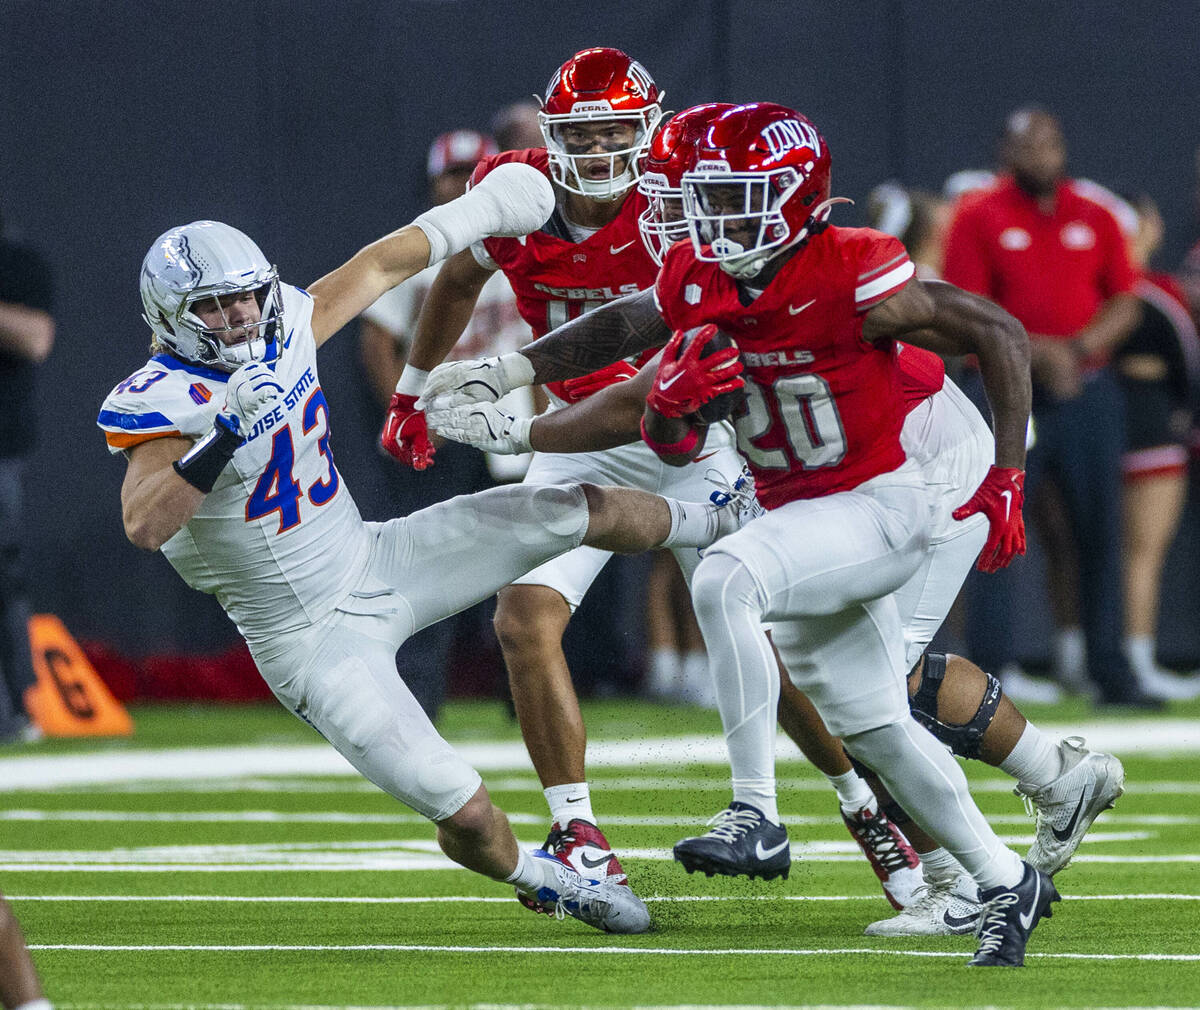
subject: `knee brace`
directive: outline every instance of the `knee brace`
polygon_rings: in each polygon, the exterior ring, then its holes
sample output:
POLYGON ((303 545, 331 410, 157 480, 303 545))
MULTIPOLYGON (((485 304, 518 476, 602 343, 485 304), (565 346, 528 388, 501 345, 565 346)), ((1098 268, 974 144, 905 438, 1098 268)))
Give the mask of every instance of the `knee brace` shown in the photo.
MULTIPOLYGON (((982 738, 995 716, 1002 693, 1000 682, 990 674, 986 674, 987 684, 982 700, 969 722, 964 725, 952 725, 940 721, 937 716, 937 697, 942 685, 946 671, 947 658, 945 654, 927 653, 924 657, 924 668, 921 685, 909 701, 911 715, 956 755, 973 759, 978 758, 982 738)), ((919 660, 908 676, 913 676, 920 664, 919 660)))

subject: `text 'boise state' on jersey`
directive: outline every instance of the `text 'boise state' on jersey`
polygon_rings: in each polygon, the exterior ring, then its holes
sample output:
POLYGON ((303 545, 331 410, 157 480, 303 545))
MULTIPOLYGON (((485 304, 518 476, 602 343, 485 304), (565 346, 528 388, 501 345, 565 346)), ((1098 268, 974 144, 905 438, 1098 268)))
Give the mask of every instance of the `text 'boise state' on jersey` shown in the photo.
MULTIPOLYGON (((471 248, 483 267, 503 269, 515 293, 519 311, 537 338, 594 308, 622 296, 650 289, 659 270, 641 242, 637 219, 646 206, 646 197, 632 189, 624 198, 618 217, 579 243, 572 240, 567 224, 559 209, 540 230, 519 238, 491 237, 471 248)), ((473 172, 472 183, 477 182, 499 165, 511 162, 527 163, 551 178, 545 149, 503 152, 483 159, 473 172)), ((549 383, 546 389, 561 401, 568 400, 560 383, 549 383)), ((653 355, 648 354, 633 363, 639 365, 653 355)))
MULTIPOLYGON (((311 297, 301 289, 282 284, 284 338, 273 372, 285 391, 274 411, 258 422, 192 518, 161 549, 189 586, 215 596, 251 645, 278 633, 301 628, 323 617, 352 589, 370 550, 367 531, 352 498, 340 479, 329 448, 329 408, 318 382, 311 297)), ((105 400, 97 419, 114 454, 160 436, 178 436, 197 440, 209 432, 225 400, 228 373, 189 364, 163 352, 114 388, 105 400)))
POLYGON ((873 230, 829 227, 814 236, 782 268, 763 293, 748 306, 740 301, 736 281, 713 263, 698 261, 690 244, 678 243, 668 251, 655 291, 665 321, 675 330, 713 322, 735 339, 744 368, 748 411, 735 421, 738 446, 754 474, 759 500, 766 508, 846 490, 900 466, 906 458, 899 437, 908 407, 895 341, 867 342, 862 336, 864 313, 903 287, 915 273, 904 246, 894 238, 873 230))

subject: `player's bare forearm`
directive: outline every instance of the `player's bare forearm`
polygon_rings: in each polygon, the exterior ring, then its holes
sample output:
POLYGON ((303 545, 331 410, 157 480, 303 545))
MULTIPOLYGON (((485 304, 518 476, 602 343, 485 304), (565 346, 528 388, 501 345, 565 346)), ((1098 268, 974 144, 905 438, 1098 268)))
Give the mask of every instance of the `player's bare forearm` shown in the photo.
POLYGON ((423 304, 414 333, 408 361, 415 368, 428 372, 442 362, 467 328, 481 291, 493 272, 479 265, 469 248, 449 258, 439 271, 423 304))
POLYGON ((414 225, 408 225, 379 239, 362 249, 341 266, 312 283, 308 289, 314 300, 312 325, 315 341, 319 346, 374 302, 385 292, 426 267, 430 256, 430 243, 424 232, 414 225))
POLYGON ((1030 343, 1024 327, 1012 316, 989 300, 944 283, 911 281, 905 288, 868 312, 864 322, 863 337, 871 341, 890 336, 943 355, 976 354, 992 413, 997 466, 1024 468, 1027 425, 1031 408, 1030 343))
POLYGON ((655 366, 652 362, 641 369, 638 375, 628 380, 615 383, 580 401, 564 408, 541 415, 534 420, 530 432, 530 444, 536 451, 569 453, 602 450, 639 441, 641 437, 639 425, 645 405, 645 398, 653 382, 655 366))
POLYGON ((202 504, 205 494, 182 478, 171 465, 192 448, 192 441, 186 438, 164 437, 142 443, 130 450, 128 466, 121 490, 122 516, 127 537, 134 545, 146 550, 157 550, 189 521, 202 504))
POLYGON ((670 329, 660 315, 652 291, 644 291, 609 302, 554 330, 520 350, 534 365, 536 382, 545 383, 586 375, 603 366, 665 344, 670 337, 670 329))
POLYGON ((1141 302, 1135 295, 1126 293, 1114 296, 1105 301, 1088 325, 1077 335, 1076 342, 1081 356, 1105 354, 1119 347, 1140 323, 1142 314, 1141 302))

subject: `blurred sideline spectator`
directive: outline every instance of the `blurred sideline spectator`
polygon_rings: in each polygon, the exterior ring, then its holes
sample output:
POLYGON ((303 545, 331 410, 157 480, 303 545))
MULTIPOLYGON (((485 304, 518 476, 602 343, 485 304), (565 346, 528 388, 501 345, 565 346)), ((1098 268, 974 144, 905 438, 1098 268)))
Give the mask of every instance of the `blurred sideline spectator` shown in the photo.
POLYGON ((24 692, 36 682, 27 632, 31 610, 27 594, 24 540, 27 527, 24 482, 25 459, 35 446, 38 409, 35 387, 37 366, 49 355, 54 342, 53 281, 48 264, 36 250, 5 240, 0 217, 0 425, 0 740, 35 739, 38 735, 24 707, 24 692))
POLYGON ((493 117, 491 123, 491 132, 500 151, 521 150, 544 147, 544 139, 537 116, 539 109, 538 103, 532 99, 526 99, 504 106, 493 117))
POLYGON ((702 636, 692 608, 690 594, 678 565, 668 551, 659 551, 654 554, 646 588, 647 666, 645 693, 655 700, 691 704, 710 709, 716 709, 715 687, 708 669, 708 659, 702 636))
POLYGON ((6 1010, 52 1010, 52 1005, 44 996, 40 981, 26 945, 20 926, 5 898, 0 894, 0 1002, 6 1010))
POLYGON ((951 200, 925 191, 907 188, 895 181, 887 181, 875 187, 868 196, 867 209, 869 226, 897 238, 904 244, 920 278, 934 280, 942 277, 944 243, 952 212, 951 200))
MULTIPOLYGON (((1160 586, 1167 551, 1173 541, 1183 510, 1187 488, 1188 449, 1197 381, 1200 377, 1200 341, 1186 306, 1186 296, 1171 276, 1146 272, 1135 290, 1142 303, 1142 321, 1114 356, 1114 366, 1126 398, 1127 446, 1123 462, 1124 489, 1126 646, 1132 669, 1144 690, 1173 700, 1200 697, 1200 675, 1184 680, 1159 669, 1155 645, 1158 619, 1160 586)), ((1131 256, 1138 267, 1147 271, 1151 258, 1162 242, 1165 228, 1157 207, 1149 195, 1137 194, 1126 198, 1136 213, 1138 225, 1130 240, 1131 256)))
MULTIPOLYGON (((1036 441, 1028 458, 1027 490, 1035 501, 1052 480, 1071 518, 1069 531, 1038 524, 1049 562, 1052 593, 1061 600, 1073 550, 1078 565, 1087 669, 1100 703, 1155 707, 1162 701, 1144 691, 1132 675, 1123 648, 1120 481, 1125 422, 1123 396, 1106 362, 1138 322, 1137 276, 1114 214, 1066 177, 1066 144, 1058 121, 1044 110, 1029 108, 1014 111, 1006 121, 1000 151, 1004 173, 992 187, 961 197, 947 239, 944 270, 947 281, 991 298, 1022 321, 1031 336, 1036 441)), ((1007 691, 1020 698, 1023 686, 1014 663, 1012 579, 999 574, 971 587, 967 630, 973 660, 999 673, 1007 691)), ((982 397, 981 383, 974 381, 974 396, 982 397)))
MULTIPOLYGON (((501 482, 521 479, 530 457, 495 456, 455 442, 446 442, 431 436, 437 448, 437 465, 426 474, 395 465, 390 458, 380 455, 379 465, 388 469, 387 483, 396 489, 395 514, 407 514, 460 494, 470 494, 501 482)), ((364 312, 360 321, 360 351, 368 381, 377 404, 379 424, 405 363, 412 334, 425 299, 439 268, 428 268, 385 294, 364 312)), ((483 603, 459 616, 438 623, 409 638, 398 653, 398 665, 404 680, 429 716, 433 719, 445 696, 448 668, 456 635, 477 643, 494 641, 489 619, 491 603, 483 603)), ((502 272, 496 272, 485 285, 467 330, 453 351, 451 357, 483 357, 513 350, 528 340, 528 330, 519 315, 511 288, 502 272)), ((478 160, 498 150, 492 138, 472 130, 455 130, 439 135, 428 150, 427 165, 430 204, 440 205, 462 194, 478 160)), ((480 646, 465 655, 458 653, 460 661, 488 665, 487 671, 469 670, 466 678, 475 684, 502 679, 497 651, 480 646)), ((506 409, 529 417, 536 407, 530 391, 522 388, 504 399, 506 409)))

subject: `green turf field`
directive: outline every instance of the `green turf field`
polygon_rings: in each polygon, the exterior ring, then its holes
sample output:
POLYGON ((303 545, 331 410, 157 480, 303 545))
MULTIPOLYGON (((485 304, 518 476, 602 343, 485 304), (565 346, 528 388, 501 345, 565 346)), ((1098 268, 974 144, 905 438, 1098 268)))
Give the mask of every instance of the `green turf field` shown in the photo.
MULTIPOLYGON (((1200 704, 1172 708, 1169 722, 1118 720, 1105 724, 1157 746, 1118 751, 1127 769, 1128 793, 1094 827, 1075 862, 1056 879, 1065 900, 1034 934, 1025 970, 967 969, 974 936, 924 940, 864 938, 863 926, 891 912, 840 821, 831 788, 789 748, 781 748, 780 805, 795 847, 791 879, 769 883, 689 876, 669 859, 672 842, 695 831, 728 800, 716 714, 607 701, 588 705, 594 808, 656 922, 646 936, 613 937, 521 909, 507 888, 450 866, 437 850, 430 825, 336 764, 336 755, 306 727, 277 707, 136 708, 137 736, 121 741, 56 741, 0 750, 0 884, 20 918, 47 988, 58 1008, 297 1008, 301 1007, 770 1005, 1068 1007, 1188 1006, 1200 1002, 1200 704)), ((514 729, 498 704, 460 703, 448 707, 440 728, 475 759, 522 842, 540 843, 547 828, 544 801, 514 729)), ((1033 826, 1001 773, 976 765, 969 770, 980 804, 1002 835, 1023 853, 1033 826)), ((1031 712, 1054 727, 1099 719, 1076 703, 1031 712)))

